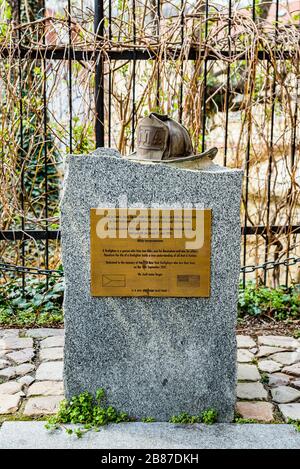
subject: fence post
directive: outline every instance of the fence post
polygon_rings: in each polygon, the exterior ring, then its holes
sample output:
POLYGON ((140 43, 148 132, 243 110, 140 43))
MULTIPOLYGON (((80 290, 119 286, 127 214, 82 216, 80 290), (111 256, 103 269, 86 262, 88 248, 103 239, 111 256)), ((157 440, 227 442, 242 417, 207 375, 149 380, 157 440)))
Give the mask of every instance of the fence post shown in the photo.
MULTIPOLYGON (((95 113, 96 111, 95 122, 96 148, 104 146, 104 90, 103 67, 103 58, 101 52, 96 54, 95 79, 95 113)), ((97 40, 104 36, 104 4, 103 0, 95 0, 94 7, 95 5, 94 31, 97 36, 97 40)))

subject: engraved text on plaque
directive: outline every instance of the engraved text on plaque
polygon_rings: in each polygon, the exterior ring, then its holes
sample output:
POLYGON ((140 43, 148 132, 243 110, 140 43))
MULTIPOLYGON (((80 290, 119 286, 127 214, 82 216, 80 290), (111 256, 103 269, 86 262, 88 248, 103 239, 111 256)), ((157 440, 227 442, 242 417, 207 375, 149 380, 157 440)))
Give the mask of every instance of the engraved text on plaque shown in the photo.
POLYGON ((91 209, 90 218, 91 242, 91 296, 128 296, 173 297, 209 297, 210 291, 211 209, 160 209, 112 208, 104 209, 91 209))

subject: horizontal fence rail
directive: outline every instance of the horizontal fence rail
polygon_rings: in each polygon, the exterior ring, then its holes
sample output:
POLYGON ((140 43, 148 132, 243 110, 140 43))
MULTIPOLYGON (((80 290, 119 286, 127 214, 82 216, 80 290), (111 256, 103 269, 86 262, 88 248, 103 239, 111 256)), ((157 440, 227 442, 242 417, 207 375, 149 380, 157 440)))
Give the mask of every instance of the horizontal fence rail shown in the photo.
MULTIPOLYGON (((97 49, 93 49, 79 50, 72 47, 71 48, 65 47, 52 49, 50 48, 28 49, 20 47, 19 49, 14 51, 4 48, 0 50, 0 58, 4 59, 10 57, 32 60, 39 60, 43 59, 52 60, 67 60, 70 53, 71 60, 80 61, 87 61, 96 60, 97 49)), ((137 48, 133 50, 107 50, 102 58, 107 61, 116 60, 157 60, 159 53, 159 49, 147 50, 137 48)), ((219 54, 215 53, 207 53, 196 48, 191 48, 184 60, 195 60, 203 58, 210 61, 220 60, 220 58, 229 59, 233 56, 231 53, 225 50, 221 50, 219 54)), ((283 51, 275 51, 271 54, 265 51, 258 51, 257 56, 259 60, 268 60, 266 61, 276 60, 291 59, 297 57, 297 51, 281 50, 283 51)), ((163 60, 178 60, 181 55, 181 51, 176 48, 169 47, 163 60)), ((236 51, 234 60, 239 61, 247 60, 248 55, 240 51, 236 51)), ((101 47, 98 52, 101 52, 101 47)))
MULTIPOLYGON (((61 232, 58 230, 51 230, 47 231, 43 230, 27 230, 23 232, 22 231, 6 230, 2 230, 0 233, 0 240, 5 241, 9 241, 34 240, 46 240, 44 239, 59 240, 61 237, 61 232)), ((268 227, 264 226, 249 226, 241 228, 241 235, 264 235, 269 232, 274 234, 279 233, 284 234, 291 233, 296 234, 300 234, 300 225, 290 226, 272 226, 268 227)))
MULTIPOLYGON (((5 272, 10 272, 17 273, 15 272, 23 273, 27 273, 33 275, 54 275, 63 276, 64 274, 62 270, 54 270, 46 269, 31 267, 27 267, 10 264, 4 263, 0 263, 0 271, 5 272)), ((274 269, 280 266, 284 266, 288 267, 300 263, 300 258, 292 257, 281 260, 273 261, 269 261, 260 265, 252 265, 242 266, 240 269, 241 273, 251 273, 261 269, 265 270, 265 271, 274 269)))

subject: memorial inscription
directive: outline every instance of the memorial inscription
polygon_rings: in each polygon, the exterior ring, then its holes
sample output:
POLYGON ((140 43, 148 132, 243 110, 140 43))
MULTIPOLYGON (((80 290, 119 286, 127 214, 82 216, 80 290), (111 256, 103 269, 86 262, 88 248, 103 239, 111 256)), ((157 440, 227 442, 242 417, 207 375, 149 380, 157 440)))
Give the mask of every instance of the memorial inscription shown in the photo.
POLYGON ((188 297, 209 297, 210 293, 211 209, 205 209, 146 209, 120 209, 90 209, 91 260, 91 296, 115 296, 188 297))

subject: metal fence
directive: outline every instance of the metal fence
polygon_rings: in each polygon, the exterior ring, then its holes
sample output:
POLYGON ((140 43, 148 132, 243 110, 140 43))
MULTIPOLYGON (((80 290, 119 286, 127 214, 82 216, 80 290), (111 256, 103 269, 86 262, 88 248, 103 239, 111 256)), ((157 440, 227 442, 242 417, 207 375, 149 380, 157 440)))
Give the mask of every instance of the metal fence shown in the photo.
MULTIPOLYGON (((18 127, 16 148, 19 170, 10 187, 19 187, 18 217, 11 223, 12 216, 4 216, 0 234, 3 269, 21 274, 24 288, 27 274, 34 273, 48 276, 58 263, 52 261, 53 252, 59 248, 60 231, 54 220, 51 198, 59 197, 51 187, 54 163, 49 148, 51 124, 56 118, 50 106, 49 88, 54 86, 48 73, 58 76, 60 63, 64 65, 68 121, 65 129, 68 140, 58 150, 73 152, 78 132, 74 124, 74 89, 77 85, 74 75, 77 64, 90 72, 95 101, 90 110, 95 118, 95 146, 117 146, 123 153, 134 148, 136 121, 146 110, 174 111, 175 117, 192 129, 195 146, 202 150, 212 143, 214 137, 222 127, 220 163, 243 167, 245 171, 242 211, 241 277, 244 284, 255 273, 257 281, 265 283, 299 283, 299 135, 299 11, 296 2, 221 1, 217 2, 176 0, 169 2, 158 0, 129 0, 118 2, 95 0, 94 11, 90 10, 89 20, 94 16, 94 32, 88 23, 79 22, 77 4, 65 3, 64 21, 51 16, 44 2, 31 21, 35 29, 31 34, 23 6, 35 3, 18 1, 6 3, 12 7, 9 23, 14 23, 10 42, 3 42, 0 52, 0 67, 13 67, 14 98, 15 123, 18 127), (34 111, 27 111, 31 104, 27 94, 30 87, 28 77, 34 68, 38 68, 39 115, 35 122, 41 124, 38 160, 42 204, 37 222, 34 216, 34 183, 27 189, 27 172, 33 165, 28 154, 28 142, 28 123, 34 111), (263 193, 251 189, 255 165, 258 176, 264 163, 263 193), (53 38, 56 22, 65 32, 64 42, 53 38), (127 88, 121 97, 117 96, 115 76, 121 71, 120 88, 127 88), (256 133, 265 146, 264 155, 258 157, 261 145, 255 141, 256 133), (230 130, 239 126, 239 119, 243 122, 238 138, 230 130), (29 243, 36 245, 35 255, 29 254, 29 243), (289 113, 282 131, 282 120, 288 109, 289 113), (17 254, 7 253, 8 243, 17 254), (221 116, 223 121, 219 126, 213 122, 221 116), (285 186, 284 191, 278 197, 277 188, 285 186), (117 129, 116 120, 124 119, 117 129), (37 38, 31 44, 29 34, 37 38), (122 134, 116 145, 116 133, 122 134), (279 180, 283 173, 288 173, 284 180, 279 180), (120 111, 116 119, 115 105, 120 111), (150 103, 145 104, 145 95, 150 103), (272 278, 267 276, 272 269, 272 278), (261 135, 256 128, 262 128, 261 135)), ((11 149, 2 143, 1 151, 4 162, 11 149)), ((2 163, 3 174, 9 172, 7 164, 2 163)))

